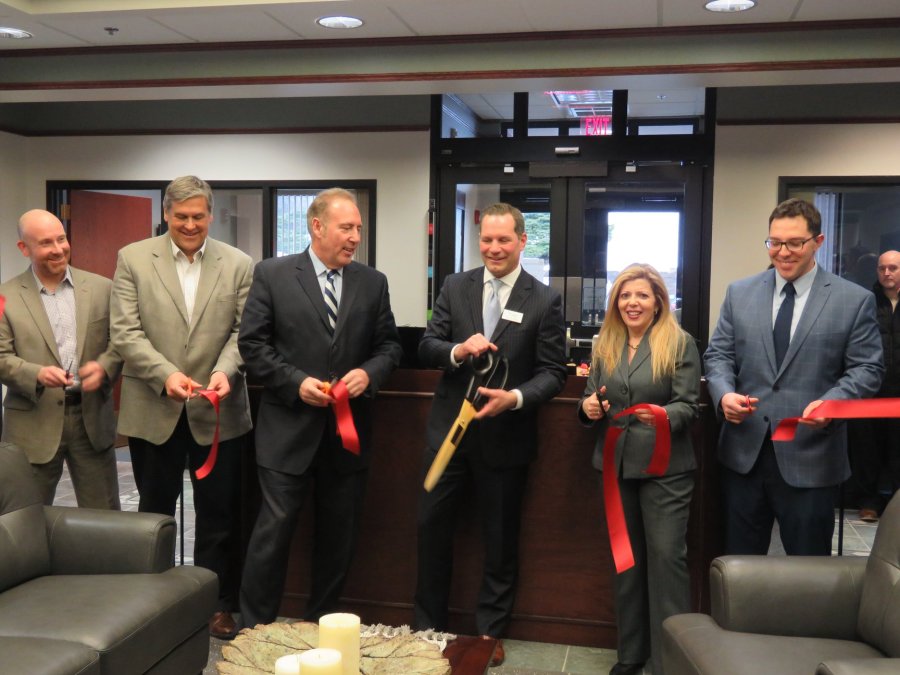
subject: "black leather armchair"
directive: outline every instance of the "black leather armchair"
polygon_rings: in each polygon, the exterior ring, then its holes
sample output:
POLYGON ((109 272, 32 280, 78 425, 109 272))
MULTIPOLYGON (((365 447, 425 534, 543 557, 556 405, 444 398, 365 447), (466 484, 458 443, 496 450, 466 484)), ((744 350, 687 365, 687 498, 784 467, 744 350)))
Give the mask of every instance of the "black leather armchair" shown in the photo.
POLYGON ((713 561, 711 568, 711 616, 700 614, 675 615, 663 622, 663 656, 665 675, 742 674, 881 675, 900 673, 900 493, 882 514, 870 558, 842 557, 724 556, 713 561))
POLYGON ((208 570, 191 566, 173 567, 176 526, 172 517, 153 514, 42 506, 33 482, 31 468, 20 449, 0 442, 0 673, 64 674, 69 673, 124 675, 143 673, 182 675, 201 672, 207 662, 209 649, 208 620, 215 610, 218 586, 216 575, 208 570))

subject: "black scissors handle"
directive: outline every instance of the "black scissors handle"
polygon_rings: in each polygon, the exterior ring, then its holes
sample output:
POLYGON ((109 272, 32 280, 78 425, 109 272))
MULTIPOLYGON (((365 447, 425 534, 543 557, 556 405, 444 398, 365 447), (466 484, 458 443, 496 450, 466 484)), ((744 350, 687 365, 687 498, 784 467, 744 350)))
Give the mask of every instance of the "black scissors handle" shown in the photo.
POLYGON ((479 387, 484 387, 498 389, 504 389, 507 380, 509 368, 508 358, 494 355, 490 350, 478 357, 470 357, 473 372, 465 398, 476 408, 483 398, 477 391, 479 387), (501 375, 496 374, 500 371, 501 375))

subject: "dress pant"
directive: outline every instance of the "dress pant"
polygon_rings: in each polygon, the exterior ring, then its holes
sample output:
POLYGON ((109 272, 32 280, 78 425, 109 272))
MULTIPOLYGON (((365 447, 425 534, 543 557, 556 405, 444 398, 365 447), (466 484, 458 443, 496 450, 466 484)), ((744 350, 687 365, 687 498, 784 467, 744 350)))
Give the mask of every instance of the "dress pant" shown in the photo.
POLYGON ((215 467, 207 477, 198 480, 195 473, 207 459, 211 446, 198 444, 191 433, 186 414, 183 412, 170 438, 159 446, 139 438, 129 438, 133 472, 139 493, 139 511, 157 513, 174 516, 177 500, 181 492, 185 467, 189 469, 195 512, 195 535, 194 564, 214 571, 219 579, 219 611, 232 611, 237 609, 238 565, 240 558, 240 541, 237 517, 239 508, 242 437, 220 441, 215 467))
POLYGON ((786 483, 780 472, 771 439, 767 438, 752 469, 745 475, 721 466, 721 474, 725 515, 725 554, 767 555, 770 546, 773 524, 777 518, 784 550, 789 555, 831 555, 834 526, 834 510, 838 487, 830 486, 811 488, 797 488, 786 483))
MULTIPOLYGON (((459 448, 432 492, 423 492, 419 506, 417 552, 417 582, 414 612, 414 628, 444 630, 448 628, 448 608, 453 562, 453 542, 457 510, 469 478, 473 480, 479 506, 485 554, 484 570, 475 613, 477 634, 503 638, 510 620, 516 592, 522 502, 528 474, 528 465, 499 468, 492 468, 485 464, 477 447, 471 452, 459 448)), ((426 453, 426 472, 434 456, 434 450, 426 453)))
POLYGON ((881 491, 883 487, 891 495, 900 488, 900 419, 860 419, 848 421, 849 452, 852 470, 851 486, 857 494, 859 508, 870 508, 880 513, 890 497, 883 497, 881 491))
POLYGON ((686 536, 694 483, 693 471, 655 478, 618 480, 625 518, 635 562, 634 567, 614 577, 618 640, 617 647, 618 661, 625 664, 641 664, 652 660, 654 675, 662 675, 662 621, 670 616, 690 612, 690 582, 687 561, 686 536))
POLYGON ((351 564, 357 541, 368 471, 364 469, 351 472, 337 471, 330 460, 337 453, 347 452, 333 434, 326 433, 310 468, 301 475, 288 474, 264 467, 257 468, 261 492, 261 504, 248 547, 241 587, 240 599, 242 626, 251 628, 259 624, 267 624, 276 620, 285 586, 290 549, 299 513, 308 493, 314 490, 315 525, 312 546, 311 589, 303 619, 316 622, 322 615, 335 611, 351 564))
POLYGON ((62 474, 63 462, 67 466, 79 508, 88 508, 120 510, 120 503, 117 466, 114 446, 99 451, 93 447, 84 425, 81 404, 66 404, 62 436, 55 456, 48 463, 32 465, 36 481, 43 497, 43 502, 48 505, 53 504, 57 486, 62 474))

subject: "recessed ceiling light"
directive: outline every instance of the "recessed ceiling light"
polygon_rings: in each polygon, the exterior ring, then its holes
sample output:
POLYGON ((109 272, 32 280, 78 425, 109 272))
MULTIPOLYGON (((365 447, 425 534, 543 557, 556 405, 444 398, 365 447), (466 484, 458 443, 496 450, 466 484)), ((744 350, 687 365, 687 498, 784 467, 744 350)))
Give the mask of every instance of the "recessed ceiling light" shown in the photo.
POLYGON ((327 16, 317 19, 316 23, 326 28, 339 29, 350 29, 357 28, 363 25, 363 21, 359 18, 348 16, 327 16))
POLYGON ((709 0, 705 5, 706 10, 717 12, 736 12, 749 10, 756 5, 756 0, 709 0))
POLYGON ((28 39, 34 36, 30 33, 20 29, 9 27, 0 27, 0 38, 21 39, 28 39))

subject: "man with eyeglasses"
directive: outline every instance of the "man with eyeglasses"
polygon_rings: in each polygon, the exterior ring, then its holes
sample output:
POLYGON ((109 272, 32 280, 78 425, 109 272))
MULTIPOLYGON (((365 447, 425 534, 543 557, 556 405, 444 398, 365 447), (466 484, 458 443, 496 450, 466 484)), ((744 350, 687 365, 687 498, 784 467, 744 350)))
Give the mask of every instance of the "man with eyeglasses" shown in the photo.
MULTIPOLYGON (((887 499, 881 495, 882 482, 889 493, 893 494, 900 486, 900 419, 862 419, 850 421, 851 462, 856 486, 859 492, 859 519, 865 522, 876 523, 887 499)), ((877 281, 873 287, 876 306, 876 312, 882 343, 885 366, 885 376, 877 396, 885 398, 900 397, 900 313, 897 308, 900 291, 900 252, 892 250, 882 253, 877 262, 877 281)))
POLYGON ((884 370, 873 295, 861 287, 832 274, 816 264, 815 255, 824 240, 819 212, 810 202, 792 198, 778 205, 769 217, 769 235, 765 242, 773 269, 730 284, 704 359, 709 391, 718 414, 724 418, 717 451, 721 464, 727 554, 767 554, 773 525, 777 519, 785 552, 790 555, 830 555, 837 487, 850 476, 845 423, 828 419, 802 419, 794 441, 773 443, 770 435, 782 418, 810 415, 824 400, 870 398, 879 388, 884 370))

